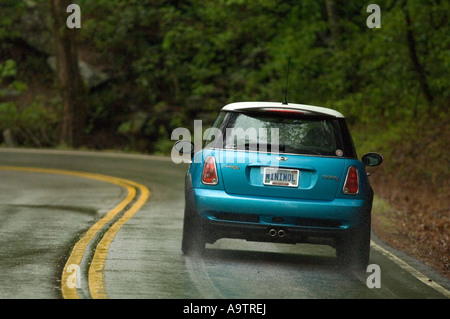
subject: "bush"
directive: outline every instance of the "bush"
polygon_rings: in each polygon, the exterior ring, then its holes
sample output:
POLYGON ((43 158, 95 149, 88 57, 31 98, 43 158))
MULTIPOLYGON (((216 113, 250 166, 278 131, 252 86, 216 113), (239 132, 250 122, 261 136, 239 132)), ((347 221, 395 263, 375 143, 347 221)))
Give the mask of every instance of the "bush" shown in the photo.
POLYGON ((43 102, 46 97, 38 96, 26 107, 21 109, 13 102, 8 102, 0 103, 0 132, 6 129, 10 129, 13 135, 19 144, 25 146, 47 147, 56 145, 58 140, 58 136, 55 129, 58 125, 59 115, 50 107, 46 107, 43 102))

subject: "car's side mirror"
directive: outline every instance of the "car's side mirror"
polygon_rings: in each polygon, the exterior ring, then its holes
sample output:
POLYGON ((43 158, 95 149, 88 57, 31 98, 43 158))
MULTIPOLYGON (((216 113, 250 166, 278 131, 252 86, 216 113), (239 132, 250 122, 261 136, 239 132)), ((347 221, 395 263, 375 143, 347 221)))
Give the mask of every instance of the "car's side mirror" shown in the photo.
POLYGON ((363 155, 361 160, 366 166, 370 166, 372 167, 380 165, 383 161, 383 157, 380 154, 371 152, 364 155, 363 155))
POLYGON ((185 140, 180 140, 176 142, 173 147, 176 151, 178 151, 180 155, 184 155, 189 154, 191 157, 192 158, 194 154, 194 145, 191 141, 185 140))

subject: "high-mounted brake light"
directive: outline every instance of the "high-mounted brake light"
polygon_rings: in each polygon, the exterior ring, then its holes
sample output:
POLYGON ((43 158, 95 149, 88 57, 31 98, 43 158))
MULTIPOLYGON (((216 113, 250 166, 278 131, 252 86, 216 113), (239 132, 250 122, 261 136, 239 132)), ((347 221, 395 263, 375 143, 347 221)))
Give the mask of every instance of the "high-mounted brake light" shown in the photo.
POLYGON ((359 190, 359 184, 358 171, 356 167, 354 166, 350 166, 348 170, 343 189, 343 193, 346 194, 354 195, 358 194, 359 190))
POLYGON ((265 109, 266 112, 270 112, 283 113, 298 114, 302 114, 300 115, 304 114, 304 112, 296 110, 282 109, 265 109))
POLYGON ((202 183, 209 185, 217 185, 218 183, 218 177, 215 159, 213 156, 208 156, 205 160, 202 173, 202 183))

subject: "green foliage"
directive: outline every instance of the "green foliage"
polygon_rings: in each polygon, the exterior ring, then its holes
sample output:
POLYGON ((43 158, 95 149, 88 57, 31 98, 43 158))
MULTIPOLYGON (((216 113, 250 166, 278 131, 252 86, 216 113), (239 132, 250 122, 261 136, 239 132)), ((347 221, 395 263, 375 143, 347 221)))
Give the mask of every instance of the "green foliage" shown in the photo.
POLYGON ((56 145, 57 137, 56 131, 54 129, 58 122, 59 115, 44 105, 46 97, 42 96, 37 96, 27 107, 20 109, 12 102, 8 102, 0 103, 0 131, 2 131, 9 128, 19 143, 25 146, 33 146, 37 147, 52 146, 56 145))
MULTIPOLYGON (((229 102, 248 100, 283 101, 288 57, 291 61, 289 82, 288 101, 336 108, 349 118, 350 122, 365 125, 378 125, 387 121, 394 125, 398 121, 417 118, 425 114, 433 116, 447 109, 450 95, 448 71, 450 62, 448 13, 449 1, 381 0, 376 3, 381 7, 382 24, 380 29, 369 29, 366 25, 368 3, 358 0, 342 2, 334 0, 336 25, 332 25, 325 0, 286 1, 248 0, 196 0, 176 1, 154 0, 78 0, 82 13, 82 28, 78 30, 80 43, 85 51, 95 53, 95 63, 114 78, 107 85, 90 93, 90 100, 87 134, 97 134, 102 130, 120 140, 125 139, 129 148, 149 152, 164 152, 172 129, 182 126, 190 128, 194 119, 204 119, 204 126, 211 124, 220 107, 229 102), (413 37, 415 54, 420 65, 415 64, 408 35, 413 37)), ((5 11, 0 12, 0 30, 10 39, 17 36, 15 25, 26 6, 23 2, 6 1, 5 11)), ((13 70, 4 64, 3 71, 10 84, 15 75, 6 75, 13 70)), ((27 88, 27 82, 16 78, 26 85, 14 84, 21 92, 27 88)))
POLYGON ((12 77, 16 76, 17 71, 16 70, 16 65, 14 60, 10 59, 7 59, 4 64, 0 64, 0 84, 3 79, 8 77, 12 77))
MULTIPOLYGON (((10 100, 3 102, 1 100, 5 94, 0 91, 0 132, 6 129, 10 129, 15 138, 21 144, 27 146, 54 146, 57 139, 57 135, 54 129, 58 122, 58 114, 52 110, 56 108, 46 106, 51 102, 55 102, 42 95, 35 96, 29 104, 24 107, 19 107, 16 102, 10 100)), ((7 90, 13 90, 15 95, 19 95, 26 91, 28 87, 26 83, 16 80, 17 72, 17 67, 14 60, 8 59, 4 63, 0 63, 0 85, 8 83, 7 90)))
POLYGON ((4 103, 0 103, 0 128, 1 132, 4 129, 10 128, 15 126, 18 116, 17 109, 16 105, 12 102, 2 102, 4 103))
POLYGON ((447 112, 442 112, 437 117, 432 117, 426 114, 418 119, 405 118, 394 123, 380 123, 376 126, 370 126, 354 125, 353 130, 354 141, 360 156, 365 153, 375 151, 381 153, 385 159, 383 166, 384 171, 396 177, 398 181, 406 180, 419 183, 418 190, 425 185, 432 187, 436 185, 446 187, 450 178, 448 138, 450 133, 448 123, 450 116, 447 112))
MULTIPOLYGON (((92 2, 86 1, 81 4, 90 17, 84 24, 85 39, 93 42, 98 50, 113 62, 111 68, 133 91, 133 108, 124 112, 144 112, 148 117, 150 126, 142 125, 140 132, 154 140, 159 140, 160 125, 169 133, 174 127, 169 117, 164 118, 155 105, 164 103, 167 114, 176 113, 187 127, 194 117, 210 122, 221 106, 228 102, 246 100, 266 100, 283 101, 288 56, 292 59, 287 101, 322 105, 337 108, 355 121, 369 123, 387 118, 392 119, 416 116, 433 108, 442 108, 449 94, 446 67, 449 61, 448 44, 448 28, 444 23, 448 3, 410 0, 405 2, 379 1, 382 12, 382 29, 370 29, 366 27, 366 4, 360 1, 348 1, 345 6, 338 4, 337 12, 340 35, 338 45, 334 46, 330 38, 330 28, 325 1, 259 1, 234 0, 210 1, 193 0, 180 2, 107 0, 92 2), (412 21, 418 56, 424 67, 436 105, 429 106, 423 95, 408 50, 404 9, 408 11, 412 21)), ((127 119, 118 129, 122 132, 130 125, 127 119)))
POLYGON ((20 32, 14 27, 15 22, 19 20, 22 14, 25 7, 25 1, 7 0, 0 0, 0 43, 5 39, 9 39, 16 38, 20 36, 20 32))
MULTIPOLYGON (((4 63, 0 63, 0 85, 5 84, 9 81, 10 82, 7 86, 8 90, 9 89, 15 90, 19 94, 24 92, 28 87, 26 83, 15 79, 17 74, 16 62, 11 59, 7 59, 4 63)), ((0 90, 0 99, 4 94, 0 90)))

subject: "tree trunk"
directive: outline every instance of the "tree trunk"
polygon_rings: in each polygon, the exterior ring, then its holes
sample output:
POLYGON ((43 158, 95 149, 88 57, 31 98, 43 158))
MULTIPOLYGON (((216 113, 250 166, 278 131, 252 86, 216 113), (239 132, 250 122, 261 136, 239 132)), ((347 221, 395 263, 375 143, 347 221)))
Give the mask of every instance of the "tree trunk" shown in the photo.
POLYGON ((403 10, 405 19, 406 27, 406 39, 410 58, 414 69, 418 77, 419 82, 421 90, 425 97, 430 107, 432 105, 433 99, 426 77, 426 73, 424 67, 420 62, 418 57, 416 48, 416 44, 412 28, 412 24, 410 16, 407 7, 403 1, 403 10))
POLYGON ((61 122, 61 126, 60 143, 70 147, 81 145, 83 132, 85 127, 86 115, 86 89, 80 74, 78 62, 78 52, 75 38, 77 30, 68 28, 66 24, 66 20, 69 14, 66 12, 67 8, 71 3, 71 0, 51 0, 51 12, 53 20, 53 26, 55 45, 55 50, 59 82, 62 99, 63 110, 61 122))
POLYGON ((333 43, 334 47, 339 48, 340 46, 340 31, 339 24, 338 20, 339 20, 338 16, 336 12, 336 5, 334 0, 326 0, 326 4, 328 19, 328 23, 331 35, 332 41, 332 45, 333 43))

